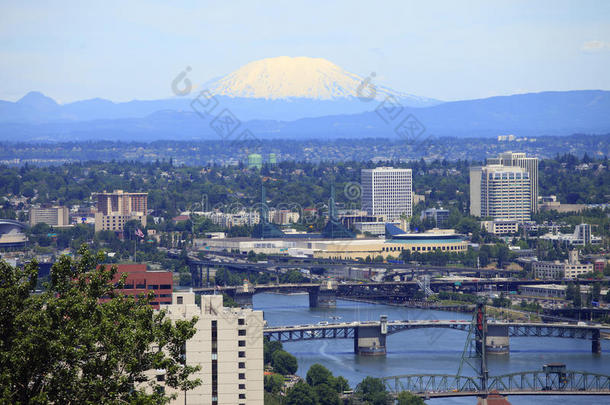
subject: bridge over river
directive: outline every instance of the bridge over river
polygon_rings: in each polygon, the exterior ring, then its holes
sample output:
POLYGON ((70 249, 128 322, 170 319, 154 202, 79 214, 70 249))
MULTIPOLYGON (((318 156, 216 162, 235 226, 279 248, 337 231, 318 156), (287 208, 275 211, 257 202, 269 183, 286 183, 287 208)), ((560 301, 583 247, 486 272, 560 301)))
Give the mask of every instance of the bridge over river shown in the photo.
MULTIPOLYGON (((362 355, 386 355, 386 336, 397 333, 414 329, 431 328, 446 328, 464 331, 469 331, 471 327, 471 321, 459 320, 402 320, 388 321, 384 315, 379 321, 327 323, 312 325, 298 325, 265 327, 264 334, 270 341, 290 342, 327 339, 354 339, 354 353, 362 355)), ((486 345, 487 351, 491 353, 504 354, 509 353, 510 348, 509 337, 550 337, 592 340, 592 353, 601 353, 601 340, 610 330, 610 326, 560 323, 507 322, 489 320, 487 324, 486 345)))
MULTIPOLYGON (((405 281, 361 282, 351 281, 339 283, 331 279, 316 283, 262 284, 253 285, 246 282, 242 285, 236 286, 222 286, 193 288, 194 292, 200 294, 211 294, 222 291, 232 297, 235 301, 243 306, 251 306, 253 294, 267 292, 291 293, 298 292, 308 292, 310 307, 334 307, 338 297, 365 299, 373 301, 378 300, 397 302, 403 302, 412 298, 421 287, 417 281, 405 281)), ((443 291, 456 291, 471 292, 482 291, 491 286, 499 291, 517 291, 520 285, 545 284, 557 283, 551 280, 532 280, 488 278, 478 279, 441 279, 430 280, 429 286, 434 292, 443 291)), ((582 280, 581 283, 589 283, 589 280, 582 280)))
MULTIPOLYGON (((386 377, 382 379, 388 390, 397 396, 401 391, 409 391, 426 398, 464 396, 477 396, 485 399, 491 395, 610 395, 610 375, 568 370, 564 363, 550 363, 543 366, 541 371, 522 371, 514 373, 493 376, 489 375, 487 364, 488 350, 494 348, 490 341, 498 337, 503 341, 509 336, 497 336, 497 332, 501 330, 512 336, 547 336, 584 338, 592 336, 599 349, 599 338, 602 325, 577 325, 493 322, 486 319, 484 302, 478 302, 471 322, 461 322, 468 324, 468 336, 458 371, 456 375, 429 374, 417 374, 386 377)), ((593 343, 594 352, 597 346, 593 343)))

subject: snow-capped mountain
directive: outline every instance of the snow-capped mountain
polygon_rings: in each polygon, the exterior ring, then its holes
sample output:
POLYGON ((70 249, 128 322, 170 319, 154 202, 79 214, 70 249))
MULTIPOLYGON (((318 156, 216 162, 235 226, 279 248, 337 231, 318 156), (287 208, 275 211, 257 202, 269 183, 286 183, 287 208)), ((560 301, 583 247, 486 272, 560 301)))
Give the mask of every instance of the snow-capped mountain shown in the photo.
POLYGON ((439 104, 438 100, 415 96, 399 92, 377 84, 374 77, 365 78, 345 70, 328 60, 321 58, 280 56, 251 62, 217 80, 207 83, 205 87, 216 95, 237 98, 249 98, 271 100, 304 99, 323 101, 355 100, 373 98, 380 100, 392 94, 406 106, 413 107, 421 107, 439 104))

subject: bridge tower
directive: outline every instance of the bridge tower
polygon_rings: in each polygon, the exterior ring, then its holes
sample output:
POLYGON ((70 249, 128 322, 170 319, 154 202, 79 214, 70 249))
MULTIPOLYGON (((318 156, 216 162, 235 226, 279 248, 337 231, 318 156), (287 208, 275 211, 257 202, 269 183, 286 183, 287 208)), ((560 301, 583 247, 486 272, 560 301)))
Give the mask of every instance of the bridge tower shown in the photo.
POLYGON ((485 304, 482 302, 478 302, 475 311, 466 342, 459 367, 457 375, 462 376, 463 369, 465 365, 469 366, 476 375, 479 384, 478 391, 482 393, 481 397, 486 397, 488 393, 487 383, 488 381, 487 356, 487 334, 488 328, 485 310, 485 304))
POLYGON ((486 351, 490 354, 509 354, 510 349, 509 334, 509 329, 508 325, 492 325, 487 326, 486 351))
POLYGON ((252 298, 253 297, 255 288, 249 283, 247 279, 245 279, 243 285, 236 288, 233 297, 232 297, 236 303, 243 307, 252 307, 253 303, 252 298))
POLYGON ((599 329, 595 329, 593 332, 592 337, 592 353, 597 354, 601 354, 602 349, 601 346, 601 333, 599 329))
POLYGON ((337 285, 337 281, 329 279, 324 281, 320 286, 309 289, 309 304, 310 308, 322 307, 325 308, 334 308, 336 305, 337 285))
POLYGON ((360 325, 354 328, 354 352, 359 355, 374 356, 382 356, 386 355, 387 320, 387 315, 381 315, 379 325, 360 325))

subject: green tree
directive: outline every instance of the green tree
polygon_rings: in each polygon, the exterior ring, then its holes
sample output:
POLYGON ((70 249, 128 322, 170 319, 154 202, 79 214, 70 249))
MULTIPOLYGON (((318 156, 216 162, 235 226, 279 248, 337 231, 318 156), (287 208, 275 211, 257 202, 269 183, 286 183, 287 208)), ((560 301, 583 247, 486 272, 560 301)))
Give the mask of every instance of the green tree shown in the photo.
POLYGON ((349 391, 350 387, 348 382, 345 378, 341 376, 337 376, 334 380, 334 386, 335 390, 339 393, 343 393, 345 391, 349 391))
POLYGON ((333 378, 333 376, 330 370, 325 367, 321 365, 316 363, 310 367, 307 373, 306 377, 306 381, 310 386, 314 387, 320 384, 326 384, 331 385, 333 378))
POLYGON ((594 301, 598 303, 599 303, 601 296, 601 286, 599 282, 596 283, 595 282, 591 288, 591 292, 588 295, 587 303, 589 306, 593 304, 591 303, 594 301))
POLYGON ((46 291, 34 295, 38 269, 35 261, 20 270, 0 261, 0 403, 22 404, 99 403, 166 404, 170 398, 155 379, 149 379, 147 372, 157 369, 165 369, 165 385, 181 390, 189 390, 200 384, 200 380, 189 380, 190 375, 199 368, 182 364, 183 346, 194 335, 196 318, 173 322, 167 318, 165 312, 155 312, 148 303, 153 295, 138 300, 124 297, 112 282, 117 268, 108 271, 100 265, 104 257, 103 251, 95 256, 84 245, 79 251, 79 259, 62 256, 52 268, 46 291), (110 298, 107 303, 99 303, 102 297, 110 298))
POLYGON ((358 397, 375 405, 386 405, 390 398, 383 383, 381 379, 372 377, 370 376, 363 379, 357 386, 355 392, 358 397))
POLYGON ((289 390, 286 396, 284 403, 286 405, 317 405, 317 397, 316 393, 312 387, 307 384, 303 382, 298 382, 289 390))
POLYGON ((264 380, 264 390, 270 393, 275 393, 280 392, 284 384, 284 377, 279 374, 271 374, 269 375, 265 375, 264 380))
POLYGON ((425 405, 425 404, 424 400, 420 397, 411 393, 412 392, 406 391, 401 391, 397 397, 398 405, 425 405))
POLYGON ((296 373, 298 366, 297 360, 294 356, 287 352, 283 350, 277 350, 272 356, 272 361, 271 363, 274 369, 279 373, 283 375, 287 375, 296 373))
POLYGON ((314 390, 318 399, 318 405, 342 405, 338 394, 336 390, 327 384, 325 383, 315 385, 314 390))
POLYGON ((272 357, 275 352, 279 350, 283 350, 283 346, 281 342, 277 341, 269 341, 268 338, 265 338, 264 343, 264 363, 267 364, 271 364, 272 360, 272 357))

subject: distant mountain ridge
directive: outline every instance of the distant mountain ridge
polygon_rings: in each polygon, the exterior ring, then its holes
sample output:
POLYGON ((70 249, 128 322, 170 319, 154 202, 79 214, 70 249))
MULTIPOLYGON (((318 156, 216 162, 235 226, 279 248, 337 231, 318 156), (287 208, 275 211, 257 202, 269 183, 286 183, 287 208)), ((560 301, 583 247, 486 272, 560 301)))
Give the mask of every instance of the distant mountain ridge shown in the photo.
POLYGON ((143 118, 160 110, 192 111, 191 102, 201 91, 206 90, 213 93, 223 108, 227 108, 244 120, 260 119, 277 120, 294 120, 302 118, 342 114, 351 114, 370 111, 374 100, 382 100, 391 94, 402 106, 423 107, 438 105, 441 101, 409 94, 390 89, 377 83, 372 76, 367 79, 345 70, 327 60, 320 58, 282 56, 253 61, 218 79, 210 81, 203 88, 195 89, 189 95, 157 100, 136 100, 118 103, 98 98, 74 102, 62 105, 38 92, 31 92, 15 103, 0 101, 0 122, 23 123, 35 123, 61 121, 82 121, 104 119, 143 118))
MULTIPOLYGON (((480 137, 493 137, 504 134, 533 137, 542 135, 601 134, 610 134, 610 92, 599 90, 535 93, 442 103, 435 106, 420 108, 404 107, 399 118, 387 123, 374 111, 351 114, 340 114, 285 120, 244 118, 236 103, 230 110, 242 121, 239 131, 247 128, 257 137, 262 139, 275 138, 325 138, 399 137, 395 131, 398 121, 410 114, 418 120, 425 128, 424 136, 480 137)), ((169 105, 175 108, 156 108, 168 104, 140 101, 119 104, 123 118, 90 119, 81 121, 64 119, 50 121, 46 120, 9 122, 5 119, 0 119, 0 141, 38 141, 117 140, 132 141, 211 139, 220 139, 218 134, 210 127, 211 116, 202 117, 191 109, 190 99, 175 99, 169 105), (130 117, 125 111, 135 114, 153 110, 151 113, 130 117)), ((107 105, 106 100, 89 100, 56 107, 43 96, 34 93, 16 103, 0 102, 0 112, 5 111, 6 104, 20 112, 26 107, 36 111, 42 116, 57 114, 58 107, 62 114, 87 115, 79 109, 87 110, 87 105, 107 105)), ((278 109, 285 105, 282 100, 249 100, 249 102, 263 104, 277 102, 278 109)), ((221 108, 228 108, 231 98, 219 96, 221 108)), ((379 102, 371 101, 371 108, 379 107, 379 102)), ((308 100, 314 106, 324 102, 308 100)), ((108 108, 118 108, 114 102, 108 108)))

